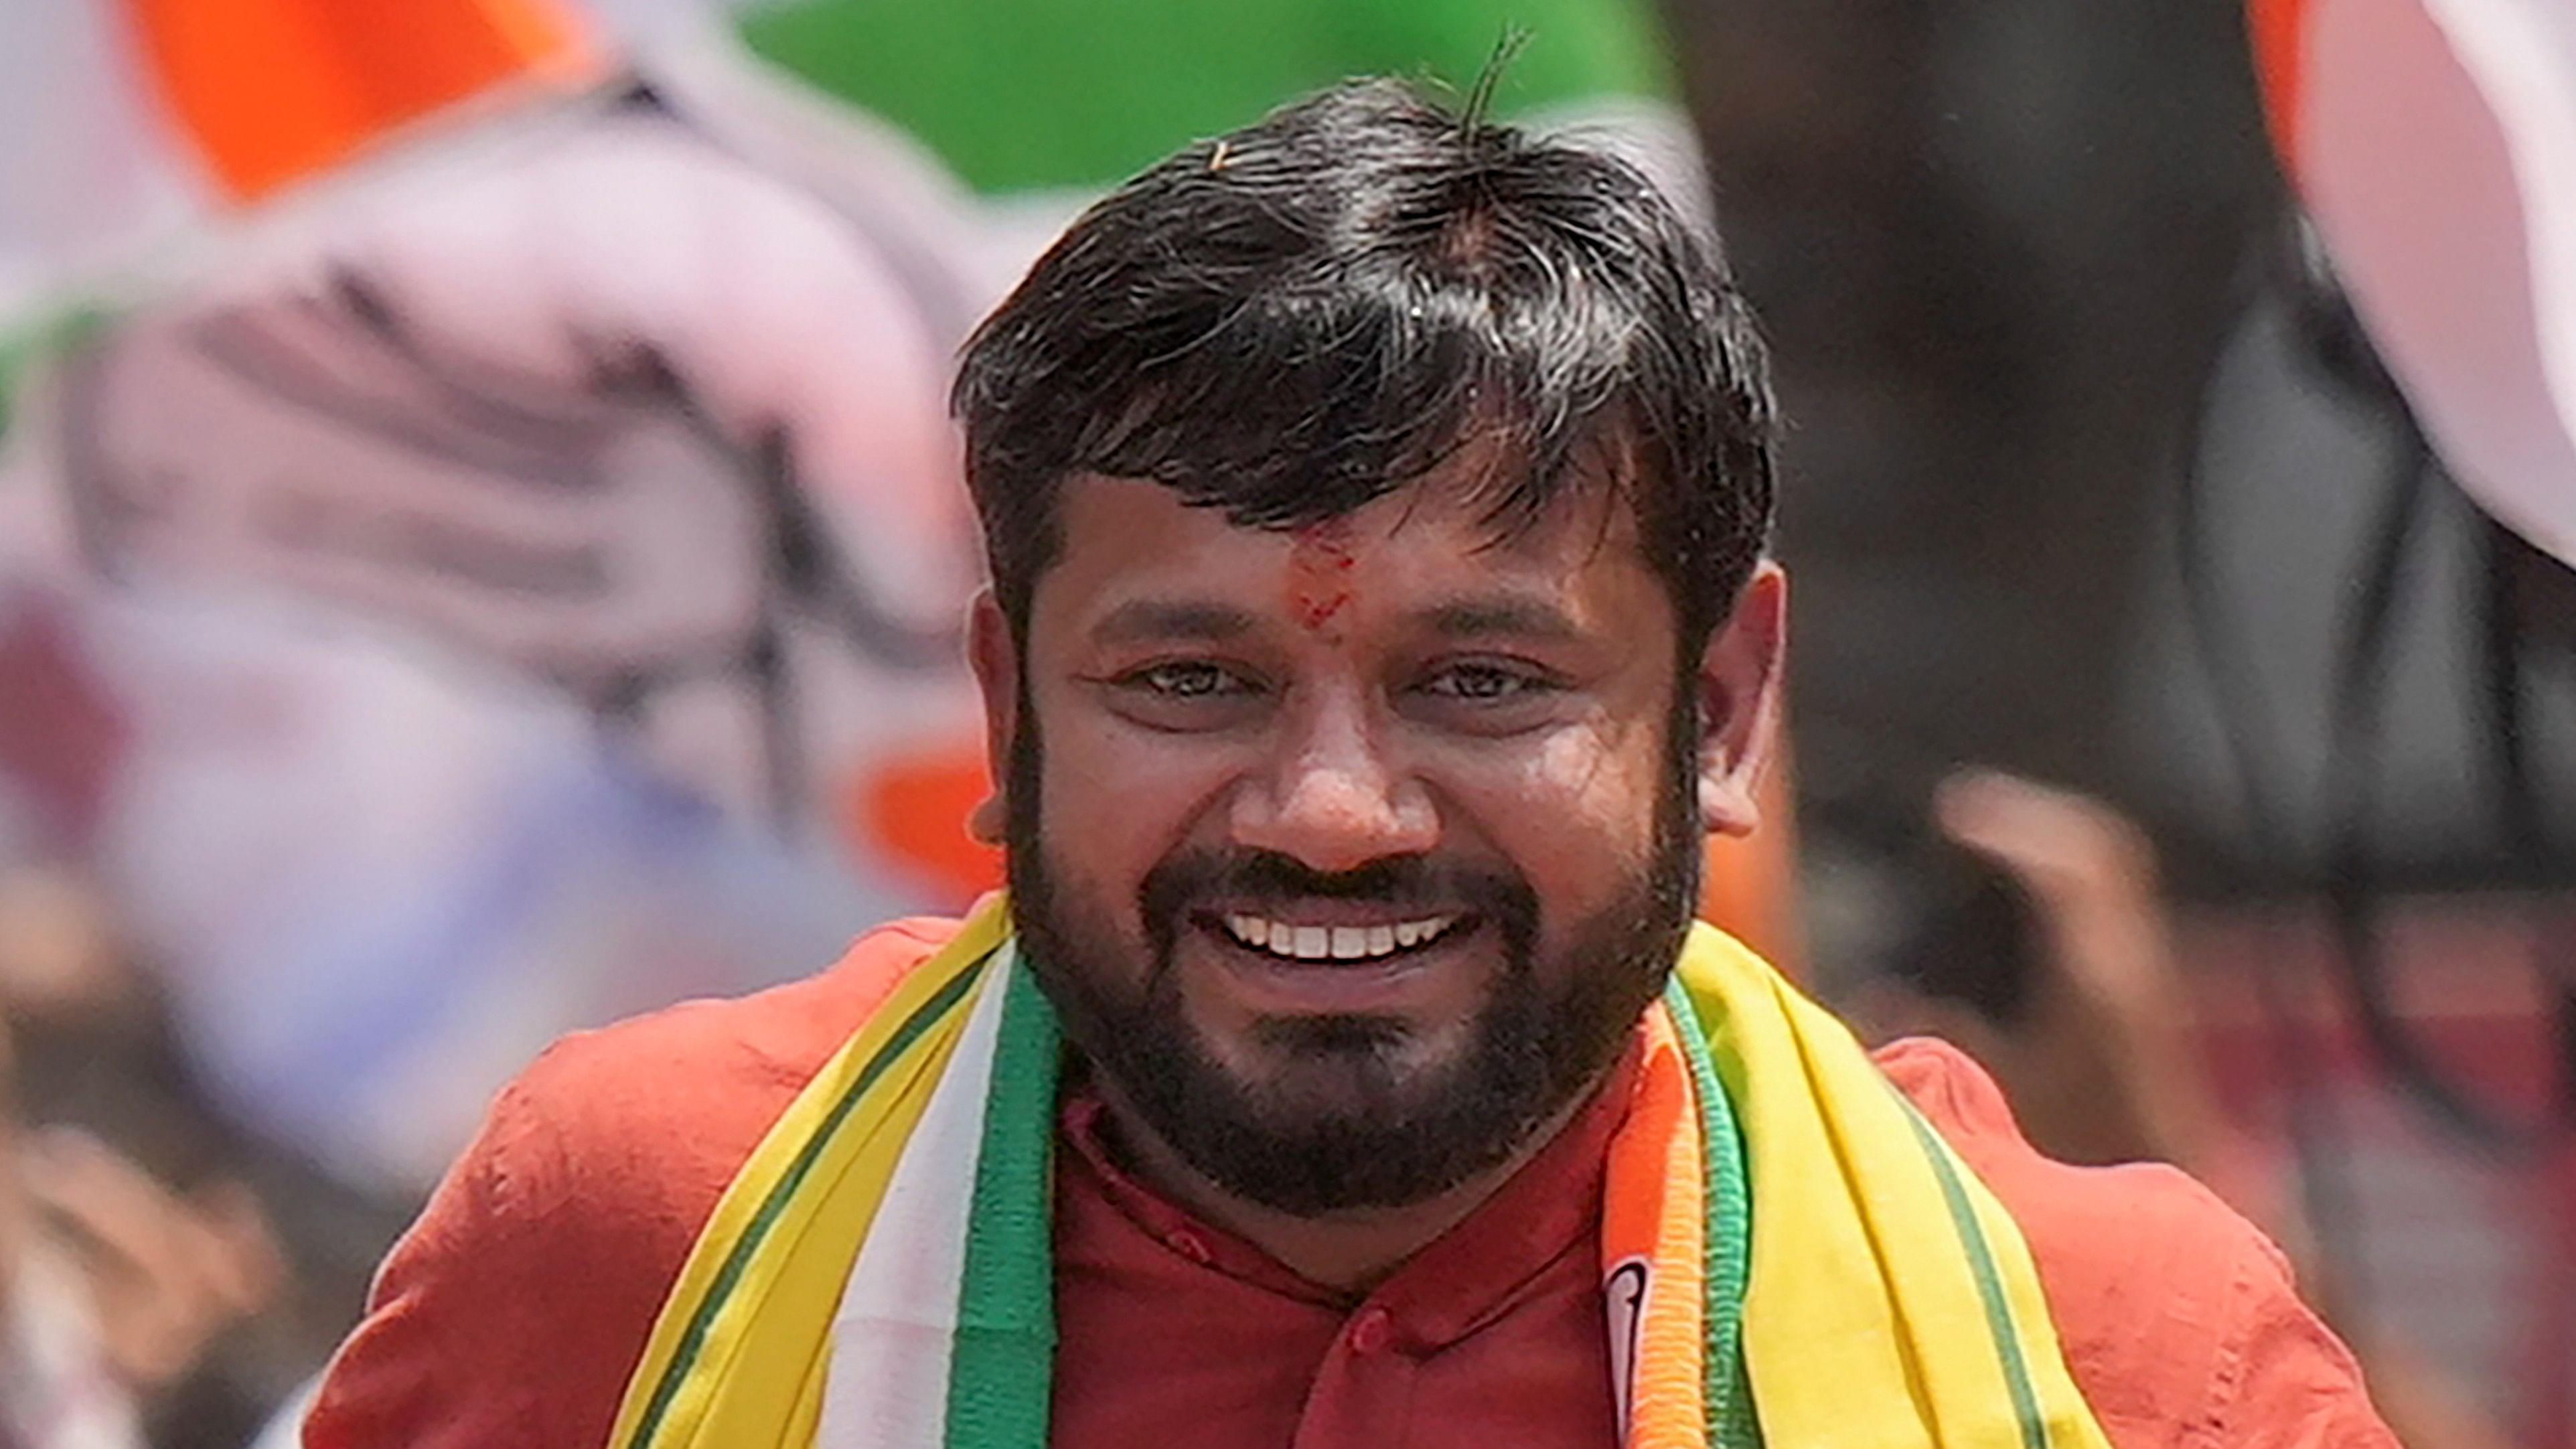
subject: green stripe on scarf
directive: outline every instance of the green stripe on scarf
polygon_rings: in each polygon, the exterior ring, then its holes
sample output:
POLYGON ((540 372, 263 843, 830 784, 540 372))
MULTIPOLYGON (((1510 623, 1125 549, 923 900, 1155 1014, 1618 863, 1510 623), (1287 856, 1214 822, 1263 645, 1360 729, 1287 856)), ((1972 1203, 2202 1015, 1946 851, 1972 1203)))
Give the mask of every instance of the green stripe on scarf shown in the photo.
POLYGON ((1055 1102, 1062 1052, 1054 1014, 1026 968, 1009 972, 969 1223, 966 1257, 948 1391, 948 1449, 1047 1449, 1054 1343, 1051 1168, 1055 1102))

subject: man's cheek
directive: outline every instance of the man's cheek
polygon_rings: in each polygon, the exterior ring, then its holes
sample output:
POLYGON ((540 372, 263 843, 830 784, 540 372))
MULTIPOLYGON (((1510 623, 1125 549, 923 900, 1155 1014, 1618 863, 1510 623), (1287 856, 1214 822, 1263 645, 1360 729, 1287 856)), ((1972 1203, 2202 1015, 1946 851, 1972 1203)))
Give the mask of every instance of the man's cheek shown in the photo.
POLYGON ((1114 796, 1080 779, 1056 777, 1052 771, 1045 787, 1046 812, 1042 826, 1050 892, 1057 908, 1089 935, 1124 952, 1141 947, 1144 925, 1137 916, 1141 880, 1154 861, 1130 848, 1135 843, 1118 829, 1114 796))
POLYGON ((1112 860, 1138 880, 1167 854, 1182 846, 1209 809, 1225 797, 1228 776, 1223 764, 1206 761, 1186 739, 1134 730, 1127 736, 1083 740, 1077 747, 1056 751, 1052 734, 1046 768, 1049 829, 1057 829, 1057 812, 1080 822, 1061 827, 1061 836, 1092 857, 1094 868, 1105 871, 1112 860))

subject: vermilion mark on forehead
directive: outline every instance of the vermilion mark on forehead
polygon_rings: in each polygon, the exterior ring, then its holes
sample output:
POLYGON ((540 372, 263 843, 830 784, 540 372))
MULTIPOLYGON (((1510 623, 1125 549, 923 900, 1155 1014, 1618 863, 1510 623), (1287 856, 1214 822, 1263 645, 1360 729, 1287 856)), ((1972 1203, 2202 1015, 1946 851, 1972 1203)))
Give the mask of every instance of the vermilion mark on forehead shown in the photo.
POLYGON ((1309 631, 1323 630, 1354 601, 1356 557, 1347 520, 1335 519, 1315 523, 1297 532, 1287 571, 1287 609, 1292 619, 1309 631))

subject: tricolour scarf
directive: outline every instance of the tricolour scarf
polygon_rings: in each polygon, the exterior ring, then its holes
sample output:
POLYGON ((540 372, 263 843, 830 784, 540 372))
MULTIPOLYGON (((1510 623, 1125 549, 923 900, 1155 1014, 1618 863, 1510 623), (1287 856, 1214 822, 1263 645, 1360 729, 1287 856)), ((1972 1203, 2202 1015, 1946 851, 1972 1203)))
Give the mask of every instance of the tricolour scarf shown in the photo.
MULTIPOLYGON (((2027 1246, 2005 1209, 1883 1076, 1843 1026, 1733 939, 1703 924, 1693 928, 1665 997, 1646 1014, 1646 1053, 1631 1109, 1609 1150, 1601 1252, 1615 1386, 1628 1449, 1741 1449, 1770 1444, 1848 1449, 2107 1449, 2107 1442, 2068 1374, 2027 1246)), ((1052 1013, 1018 958, 998 899, 906 978, 792 1102, 730 1183, 672 1287, 622 1401, 610 1449, 1045 1449, 1053 1355, 1050 1159, 1061 1045, 1052 1013)))

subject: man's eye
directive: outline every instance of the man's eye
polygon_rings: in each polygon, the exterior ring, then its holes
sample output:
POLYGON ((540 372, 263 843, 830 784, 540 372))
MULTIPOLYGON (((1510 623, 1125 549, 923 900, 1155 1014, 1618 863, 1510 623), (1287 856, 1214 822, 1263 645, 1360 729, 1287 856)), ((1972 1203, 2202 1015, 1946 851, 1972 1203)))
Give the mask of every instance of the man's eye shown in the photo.
POLYGON ((1461 665, 1443 669, 1424 684, 1426 692, 1446 698, 1468 702, 1488 703, 1514 700, 1544 688, 1544 682, 1523 672, 1487 665, 1461 665))
POLYGON ((1127 683, 1159 697, 1173 699, 1201 699, 1241 692, 1248 686, 1231 672, 1215 664, 1193 661, 1158 664, 1136 672, 1127 677, 1127 683))

